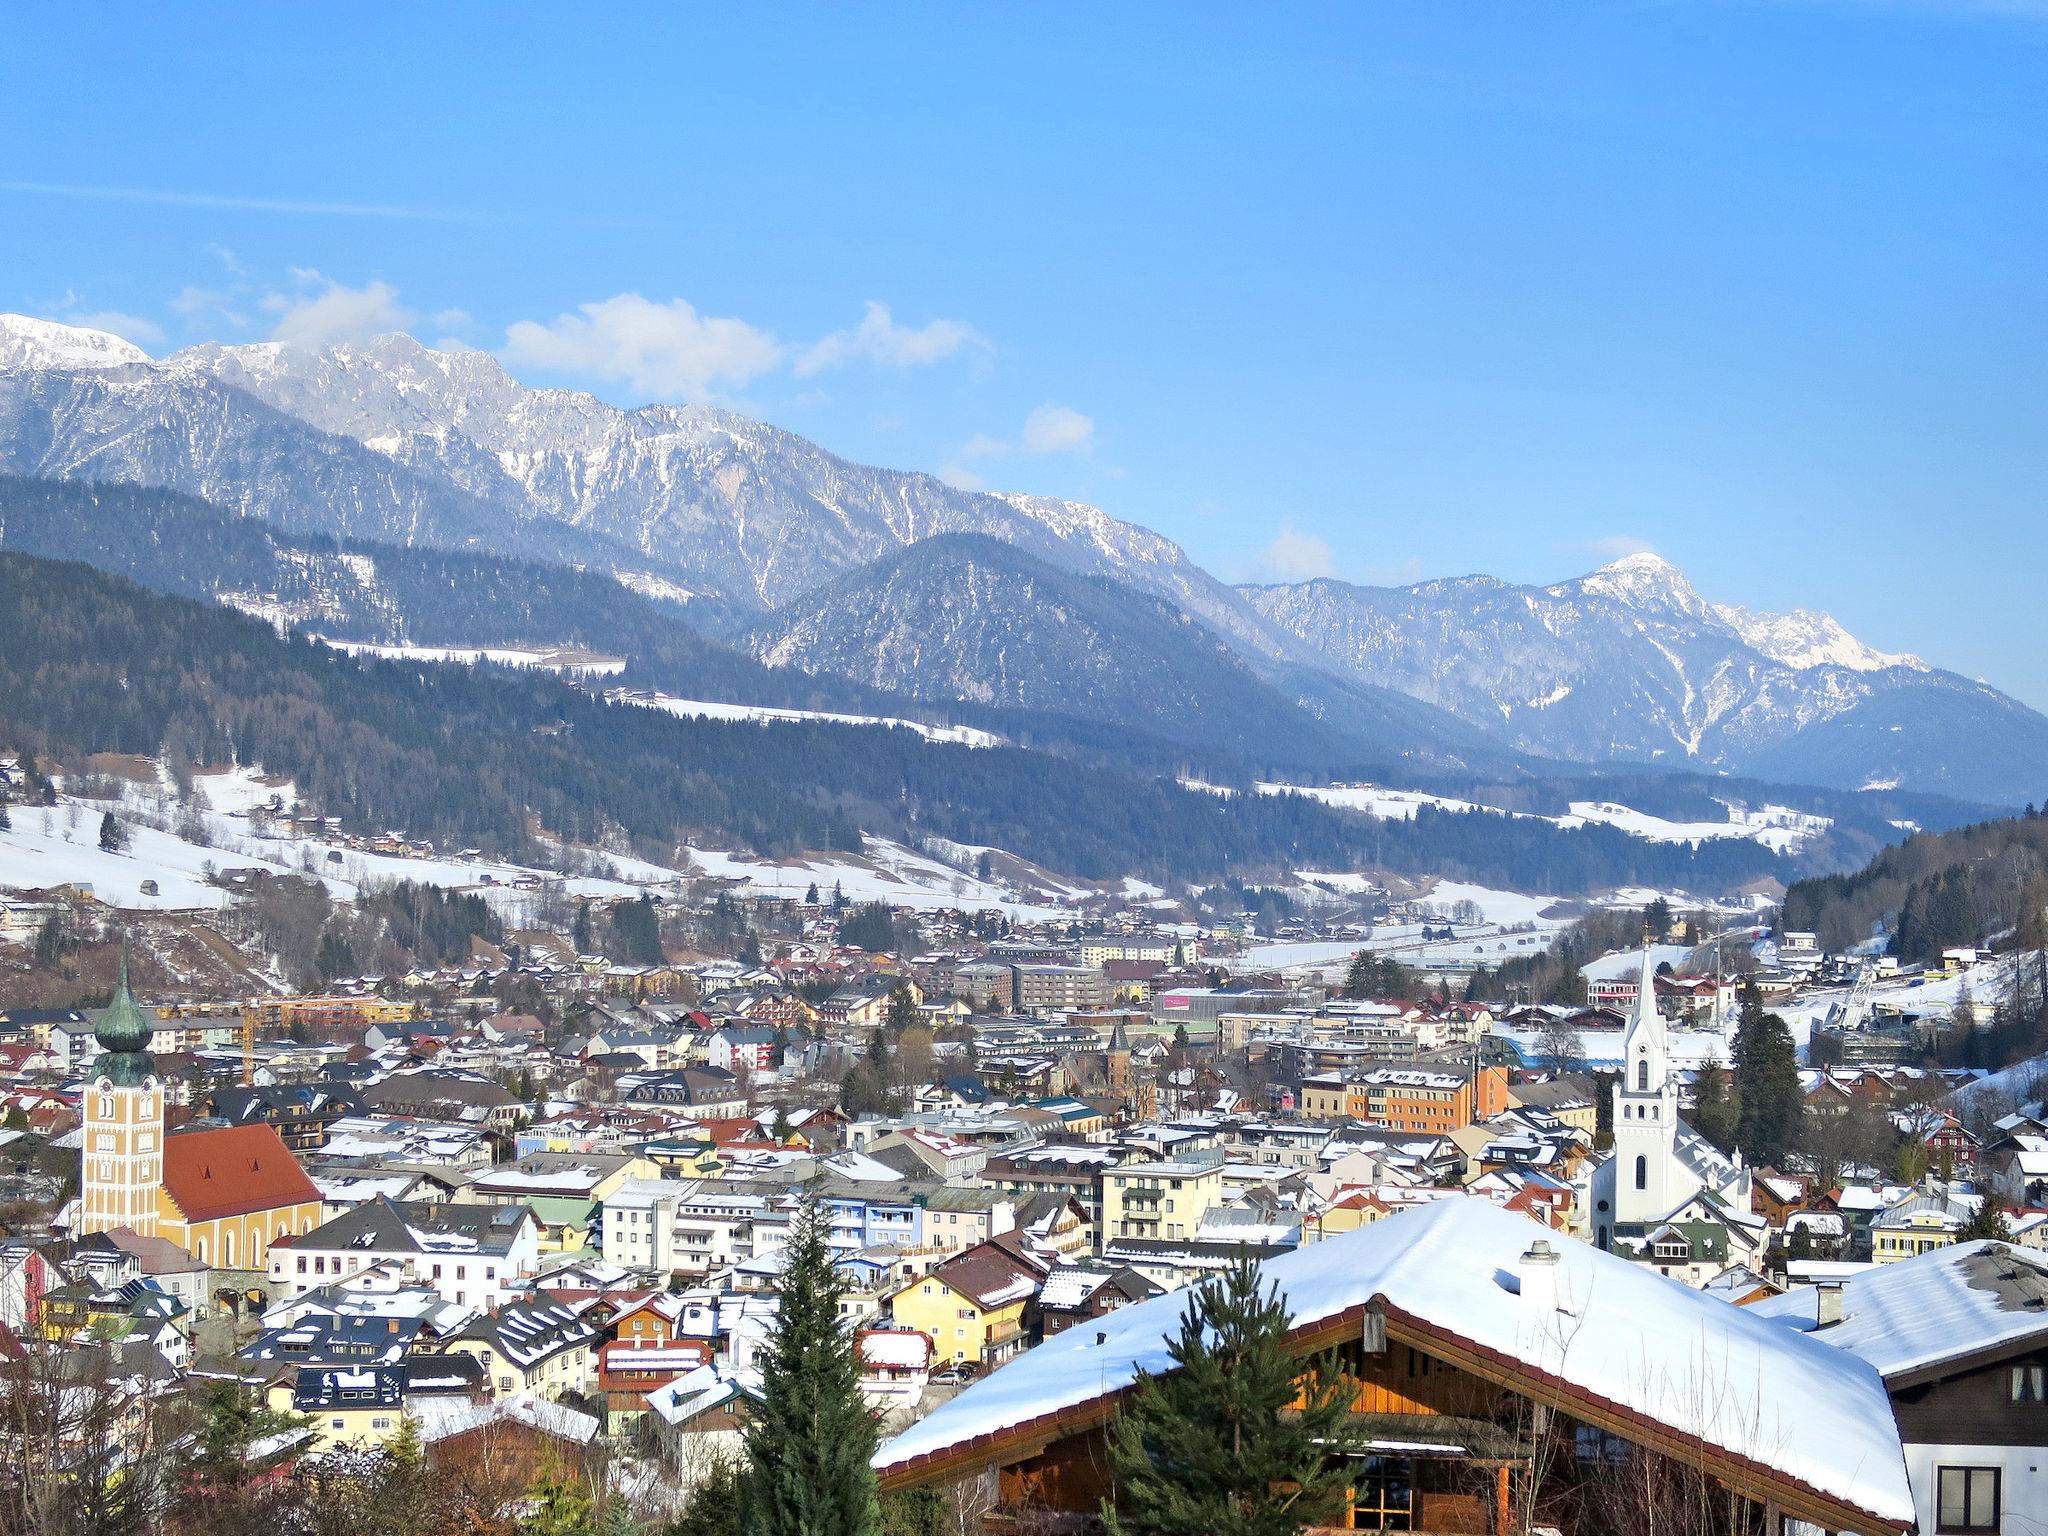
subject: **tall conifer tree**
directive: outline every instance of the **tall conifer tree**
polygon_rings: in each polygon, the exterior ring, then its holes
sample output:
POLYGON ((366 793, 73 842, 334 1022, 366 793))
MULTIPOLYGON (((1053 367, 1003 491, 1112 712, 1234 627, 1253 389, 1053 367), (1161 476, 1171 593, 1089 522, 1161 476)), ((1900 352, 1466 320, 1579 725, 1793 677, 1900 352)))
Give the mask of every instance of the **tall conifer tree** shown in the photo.
POLYGON ((856 1349, 838 1310, 844 1285, 833 1265, 825 1210, 812 1196, 799 1208, 788 1244, 776 1334, 761 1364, 762 1400, 750 1411, 745 1431, 746 1466, 742 1478, 743 1528, 753 1536, 876 1536, 880 1522, 877 1485, 870 1463, 877 1444, 877 1426, 861 1394, 856 1349))
POLYGON ((1176 1370, 1144 1378, 1116 1424, 1111 1454, 1118 1495, 1102 1511, 1111 1536, 1292 1536, 1306 1526, 1337 1524, 1349 1475, 1341 1451, 1355 1388, 1330 1356, 1307 1362, 1285 1348, 1291 1318, 1275 1287, 1262 1288, 1257 1266, 1242 1252, 1224 1275, 1203 1281, 1193 1292, 1169 1352, 1176 1370))

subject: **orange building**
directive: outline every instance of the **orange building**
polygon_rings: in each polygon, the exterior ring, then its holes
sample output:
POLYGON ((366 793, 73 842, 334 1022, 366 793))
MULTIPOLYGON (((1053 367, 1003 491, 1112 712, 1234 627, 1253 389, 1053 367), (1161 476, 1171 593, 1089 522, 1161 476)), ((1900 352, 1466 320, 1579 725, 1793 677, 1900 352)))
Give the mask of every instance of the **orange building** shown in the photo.
POLYGON ((1492 1065, 1472 1071, 1430 1066, 1383 1066, 1352 1074, 1324 1074, 1303 1080, 1301 1110, 1308 1118, 1346 1118, 1404 1131, 1446 1133, 1504 1112, 1509 1106, 1507 1069, 1492 1065))

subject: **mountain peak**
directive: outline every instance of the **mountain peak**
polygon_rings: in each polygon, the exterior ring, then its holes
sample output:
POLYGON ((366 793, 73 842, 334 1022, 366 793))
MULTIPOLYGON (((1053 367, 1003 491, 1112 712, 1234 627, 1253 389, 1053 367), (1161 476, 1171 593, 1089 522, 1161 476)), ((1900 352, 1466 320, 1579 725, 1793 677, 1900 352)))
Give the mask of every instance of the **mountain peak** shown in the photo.
POLYGON ((13 313, 0 313, 0 368, 108 368, 151 361, 147 352, 111 332, 13 313))
POLYGON ((1566 596, 1576 593, 1603 597, 1636 610, 1676 613, 1694 617, 1705 616, 1709 608, 1680 570, 1662 557, 1647 550, 1625 555, 1580 578, 1549 589, 1553 595, 1566 596))

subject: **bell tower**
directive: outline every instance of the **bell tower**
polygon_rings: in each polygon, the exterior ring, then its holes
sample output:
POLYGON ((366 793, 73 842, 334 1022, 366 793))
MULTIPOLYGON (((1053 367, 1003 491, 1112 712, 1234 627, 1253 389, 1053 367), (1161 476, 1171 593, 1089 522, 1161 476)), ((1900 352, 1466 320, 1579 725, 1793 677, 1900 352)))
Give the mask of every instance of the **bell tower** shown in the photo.
POLYGON ((76 1233, 87 1234, 125 1227, 141 1235, 157 1236, 158 1202, 162 1181, 164 1125, 163 1085, 148 1049, 153 1029, 136 1002, 128 981, 128 953, 124 944, 113 1000, 96 1022, 95 1035, 101 1050, 85 1088, 80 1207, 76 1233))
POLYGON ((1614 1221, 1622 1226, 1656 1221, 1668 1214, 1681 1198, 1672 1181, 1679 1107, 1677 1089, 1670 1074, 1665 1023, 1657 1004, 1651 963, 1652 947, 1646 933, 1638 994, 1623 1039, 1623 1073, 1613 1097, 1614 1176, 1614 1221))

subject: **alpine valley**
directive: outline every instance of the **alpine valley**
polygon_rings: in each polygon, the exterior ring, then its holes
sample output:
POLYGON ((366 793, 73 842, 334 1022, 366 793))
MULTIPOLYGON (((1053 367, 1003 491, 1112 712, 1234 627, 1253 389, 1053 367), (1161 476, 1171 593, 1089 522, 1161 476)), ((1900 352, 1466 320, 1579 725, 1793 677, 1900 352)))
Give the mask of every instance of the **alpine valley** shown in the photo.
MULTIPOLYGON (((391 647, 582 647, 617 659, 613 688, 644 697, 966 727, 1029 757, 1093 767, 1123 789, 1193 777, 1220 787, 1370 785, 1417 792, 1487 817, 1500 836, 1517 811, 1562 836, 1598 834, 1581 807, 1612 802, 1679 824, 1786 808, 1827 831, 1697 877, 1720 890, 1784 864, 1788 875, 1859 861, 1907 825, 1941 826, 2035 799, 2048 784, 2048 720, 1986 684, 1862 644, 1821 613, 1756 614, 1706 600, 1663 560, 1641 554, 1546 588, 1472 576, 1383 589, 1329 581, 1234 587, 1199 569, 1172 541, 1089 506, 1037 496, 961 490, 930 475, 854 465, 789 432, 703 405, 618 409, 582 392, 524 387, 486 353, 432 349, 402 334, 314 351, 274 344, 198 346, 157 359, 105 332, 4 315, 0 346, 0 549, 83 562, 171 595, 239 606, 284 629, 391 647)), ((867 810, 835 803, 839 831, 917 832, 916 809, 867 810)), ((1104 869, 1044 830, 1026 837, 1042 863, 1104 869)), ((1575 889, 1639 875, 1612 861, 1574 874, 1575 889)), ((1274 867, 1314 861, 1314 849, 1260 846, 1274 867)), ((957 805, 921 824, 973 830, 957 805)), ((1360 820, 1378 802, 1329 800, 1339 815, 1360 820)))

